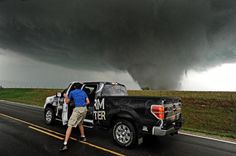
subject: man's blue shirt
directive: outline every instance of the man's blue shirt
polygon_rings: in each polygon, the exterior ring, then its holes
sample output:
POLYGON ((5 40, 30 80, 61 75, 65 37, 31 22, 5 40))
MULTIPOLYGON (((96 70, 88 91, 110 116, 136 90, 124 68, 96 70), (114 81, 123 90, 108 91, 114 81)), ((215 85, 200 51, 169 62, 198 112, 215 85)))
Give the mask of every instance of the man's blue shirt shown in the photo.
POLYGON ((71 91, 69 95, 69 99, 72 100, 74 100, 75 106, 76 107, 82 107, 86 106, 86 101, 87 95, 84 91, 79 89, 74 89, 76 90, 71 91))

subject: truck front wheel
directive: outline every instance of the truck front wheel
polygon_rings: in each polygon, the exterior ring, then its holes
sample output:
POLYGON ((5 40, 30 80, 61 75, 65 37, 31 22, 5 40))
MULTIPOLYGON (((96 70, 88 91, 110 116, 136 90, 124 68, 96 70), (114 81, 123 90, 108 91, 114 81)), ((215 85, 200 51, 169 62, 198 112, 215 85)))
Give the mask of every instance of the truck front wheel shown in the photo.
POLYGON ((55 115, 53 109, 51 107, 47 107, 45 110, 44 117, 46 124, 51 125, 55 122, 55 115))
POLYGON ((126 120, 120 119, 116 121, 113 127, 113 138, 115 142, 119 145, 123 147, 130 147, 136 144, 137 140, 137 134, 135 129, 131 122, 130 122, 126 120))

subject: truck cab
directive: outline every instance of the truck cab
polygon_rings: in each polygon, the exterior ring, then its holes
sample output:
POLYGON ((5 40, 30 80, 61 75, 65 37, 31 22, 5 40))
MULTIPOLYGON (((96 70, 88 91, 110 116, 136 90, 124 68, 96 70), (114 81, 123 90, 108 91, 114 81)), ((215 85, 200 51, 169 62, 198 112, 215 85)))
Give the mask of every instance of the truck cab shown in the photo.
POLYGON ((91 103, 87 106, 88 110, 84 123, 86 126, 91 128, 93 127, 95 122, 105 117, 104 111, 97 111, 93 108, 98 108, 99 106, 98 107, 99 98, 103 96, 127 96, 128 94, 125 86, 121 84, 117 83, 103 82, 87 82, 81 83, 76 81, 71 83, 70 83, 68 87, 64 90, 60 92, 53 96, 47 97, 44 106, 45 113, 44 116, 46 124, 53 124, 56 120, 61 121, 63 125, 66 125, 74 107, 73 100, 69 105, 65 103, 64 93, 65 94, 69 95, 69 93, 74 89, 73 85, 77 85, 81 86, 81 88, 87 95, 91 103))

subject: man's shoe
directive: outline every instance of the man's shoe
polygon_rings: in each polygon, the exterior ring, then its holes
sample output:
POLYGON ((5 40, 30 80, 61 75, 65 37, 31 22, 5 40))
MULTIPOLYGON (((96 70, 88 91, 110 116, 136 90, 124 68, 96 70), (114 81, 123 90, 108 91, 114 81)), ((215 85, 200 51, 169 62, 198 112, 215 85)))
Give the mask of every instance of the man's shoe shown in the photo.
POLYGON ((68 149, 67 145, 63 145, 60 149, 60 152, 68 150, 68 149))
POLYGON ((80 141, 86 142, 87 141, 86 137, 80 137, 80 141))

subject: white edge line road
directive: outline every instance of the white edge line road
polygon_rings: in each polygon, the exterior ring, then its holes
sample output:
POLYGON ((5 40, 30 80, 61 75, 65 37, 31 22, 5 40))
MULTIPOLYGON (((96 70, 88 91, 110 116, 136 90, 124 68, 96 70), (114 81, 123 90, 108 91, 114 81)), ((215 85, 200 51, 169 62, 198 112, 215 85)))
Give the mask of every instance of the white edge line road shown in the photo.
POLYGON ((196 135, 188 133, 183 132, 179 132, 179 134, 188 136, 200 138, 205 139, 216 141, 226 143, 232 144, 236 145, 236 142, 229 141, 217 139, 209 137, 196 135))
MULTIPOLYGON (((216 141, 226 143, 232 144, 236 145, 236 142, 229 141, 217 139, 209 137, 196 135, 184 132, 181 132, 180 130, 179 134, 188 136, 200 138, 205 139, 216 141)), ((15 104, 20 105, 26 107, 33 107, 39 109, 43 109, 43 107, 31 105, 26 104, 17 102, 13 102, 4 100, 0 100, 0 102, 4 102, 9 104, 13 104, 13 105, 15 104)))

